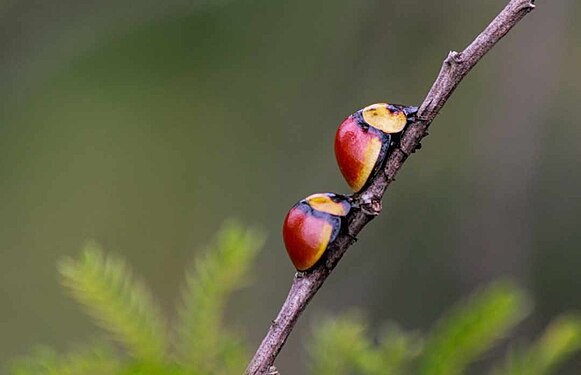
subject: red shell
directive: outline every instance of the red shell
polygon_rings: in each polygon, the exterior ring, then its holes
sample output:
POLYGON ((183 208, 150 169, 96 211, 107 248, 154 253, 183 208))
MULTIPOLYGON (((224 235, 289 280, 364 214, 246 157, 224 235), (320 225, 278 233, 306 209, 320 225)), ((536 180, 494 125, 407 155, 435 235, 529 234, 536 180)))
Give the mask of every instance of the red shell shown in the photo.
POLYGON ((313 195, 301 201, 291 208, 286 217, 283 226, 283 238, 288 255, 297 270, 304 271, 310 268, 321 258, 328 246, 336 237, 341 227, 341 216, 345 216, 349 211, 350 205, 346 197, 328 193, 313 195), (317 210, 310 205, 309 201, 316 207, 320 207, 328 212, 317 210), (340 215, 328 213, 330 212, 338 213, 340 215), (320 202, 325 198, 327 202, 320 202))
POLYGON ((389 146, 390 135, 382 132, 376 128, 361 124, 356 114, 348 117, 339 127, 336 134, 334 147, 337 161, 341 172, 350 187, 356 192, 361 190, 380 165, 384 158, 389 146))

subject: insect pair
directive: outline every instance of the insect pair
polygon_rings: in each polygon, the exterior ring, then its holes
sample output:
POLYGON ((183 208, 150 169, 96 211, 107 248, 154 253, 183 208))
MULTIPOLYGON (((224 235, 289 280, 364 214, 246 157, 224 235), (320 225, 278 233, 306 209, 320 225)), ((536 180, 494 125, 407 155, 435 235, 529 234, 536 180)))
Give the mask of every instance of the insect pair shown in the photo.
MULTIPOLYGON (((412 122, 417 111, 417 107, 380 103, 368 106, 347 117, 338 128, 335 138, 335 155, 341 172, 351 189, 357 193, 366 187, 372 179, 384 166, 387 157, 395 144, 399 142, 399 138, 406 126, 412 122)), ((344 224, 345 218, 352 207, 350 197, 332 193, 319 193, 310 196, 300 201, 291 208, 286 217, 283 226, 283 239, 290 258, 297 270, 304 271, 314 266, 322 257, 330 243, 334 241, 344 224)))

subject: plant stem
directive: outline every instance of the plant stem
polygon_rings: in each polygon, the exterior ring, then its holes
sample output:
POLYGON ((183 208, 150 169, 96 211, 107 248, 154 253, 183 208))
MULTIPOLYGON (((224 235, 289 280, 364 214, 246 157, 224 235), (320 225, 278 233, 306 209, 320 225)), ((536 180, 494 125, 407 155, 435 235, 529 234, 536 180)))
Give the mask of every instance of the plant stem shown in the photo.
POLYGON ((389 184, 394 181, 397 173, 409 155, 420 146, 420 142, 427 134, 428 127, 461 81, 486 53, 501 39, 526 15, 535 7, 534 0, 511 0, 507 5, 481 33, 461 52, 451 51, 443 63, 439 74, 419 109, 416 121, 406 128, 399 145, 390 154, 383 171, 377 174, 367 188, 353 197, 359 209, 352 210, 347 219, 348 225, 330 246, 323 258, 314 268, 306 272, 296 272, 289 293, 278 315, 271 325, 264 339, 246 370, 245 375, 265 375, 276 372, 272 365, 301 314, 348 249, 355 241, 355 236, 376 216, 381 212, 381 200, 389 184))

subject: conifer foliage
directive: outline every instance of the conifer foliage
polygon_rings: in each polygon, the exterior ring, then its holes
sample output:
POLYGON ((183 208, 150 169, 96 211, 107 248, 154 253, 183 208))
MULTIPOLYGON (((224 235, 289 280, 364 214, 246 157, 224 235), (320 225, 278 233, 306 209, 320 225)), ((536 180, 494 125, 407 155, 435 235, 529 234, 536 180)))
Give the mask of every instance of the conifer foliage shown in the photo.
POLYGON ((500 281, 474 293, 471 297, 458 303, 445 313, 428 334, 422 336, 415 332, 408 333, 393 326, 382 335, 370 335, 367 323, 358 315, 344 314, 334 318, 326 318, 314 331, 314 335, 309 345, 311 374, 324 375, 444 375, 475 374, 498 375, 550 375, 566 360, 581 349, 581 317, 574 314, 565 314, 552 322, 534 343, 517 347, 510 346, 506 360, 488 370, 477 370, 469 365, 477 363, 479 368, 486 367, 479 362, 484 354, 492 349, 504 339, 519 342, 508 337, 512 329, 528 315, 531 305, 524 291, 508 281, 500 281))
MULTIPOLYGON (((262 232, 231 221, 225 224, 214 241, 187 270, 175 324, 171 326, 161 312, 148 288, 121 258, 106 253, 95 243, 88 243, 77 259, 67 258, 58 265, 62 284, 100 327, 108 333, 111 340, 79 347, 67 354, 59 354, 50 349, 40 349, 27 357, 16 360, 7 372, 11 375, 227 375, 242 374, 250 356, 249 348, 239 335, 225 328, 222 321, 228 298, 235 290, 248 284, 251 267, 264 242, 262 232)), ((361 314, 351 312, 316 320, 311 338, 306 346, 309 356, 307 367, 311 375, 453 375, 470 374, 499 375, 551 375, 565 361, 581 350, 581 316, 574 314, 566 314, 554 320, 537 339, 528 345, 510 337, 511 330, 530 313, 531 304, 525 292, 512 283, 501 281, 492 284, 453 306, 426 335, 405 331, 394 324, 372 330, 361 314), (506 358, 495 364, 480 361, 483 355, 499 344, 509 342, 506 358)))
POLYGON ((90 345, 83 349, 61 356, 48 349, 43 349, 27 358, 17 359, 10 372, 14 375, 220 375, 242 373, 248 357, 240 338, 224 329, 221 318, 229 295, 238 288, 248 284, 249 269, 264 241, 264 237, 260 231, 245 227, 231 220, 222 227, 213 243, 186 273, 186 280, 182 299, 179 303, 179 320, 175 327, 170 328, 146 285, 134 276, 129 266, 119 257, 107 254, 95 243, 87 244, 78 259, 65 259, 59 265, 62 283, 95 321, 100 326, 120 345, 126 355, 116 353, 115 346, 106 344, 90 345))

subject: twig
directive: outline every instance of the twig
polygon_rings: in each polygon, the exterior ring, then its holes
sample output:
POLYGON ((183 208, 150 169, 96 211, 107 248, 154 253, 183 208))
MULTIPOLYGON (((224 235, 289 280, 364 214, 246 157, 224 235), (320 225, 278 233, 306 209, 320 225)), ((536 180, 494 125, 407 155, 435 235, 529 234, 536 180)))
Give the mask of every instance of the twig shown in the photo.
POLYGON ((406 129, 397 148, 392 151, 386 163, 383 173, 379 173, 365 190, 353 197, 361 209, 352 210, 347 219, 348 226, 336 239, 325 254, 325 258, 309 271, 296 273, 289 293, 277 317, 272 323, 258 350, 246 370, 245 375, 266 375, 293 328, 298 318, 347 250, 354 242, 357 235, 381 210, 381 201, 386 189, 393 180, 408 156, 420 146, 420 142, 427 134, 427 128, 439 112, 460 82, 485 54, 527 14, 535 7, 534 0, 511 0, 508 4, 473 42, 462 52, 451 51, 443 63, 438 76, 419 109, 416 121, 406 129))

